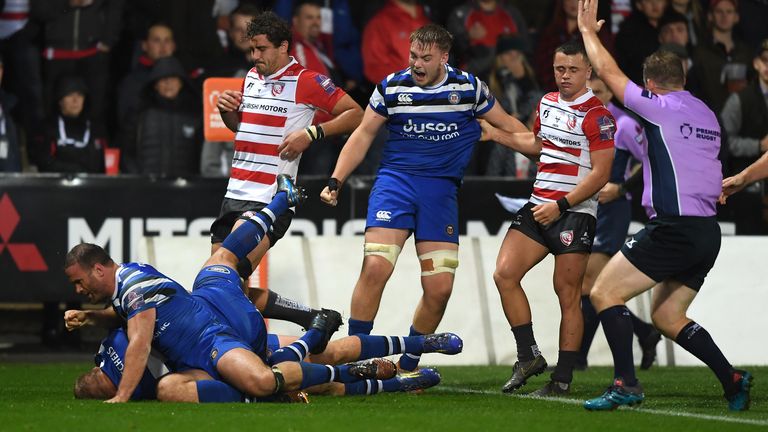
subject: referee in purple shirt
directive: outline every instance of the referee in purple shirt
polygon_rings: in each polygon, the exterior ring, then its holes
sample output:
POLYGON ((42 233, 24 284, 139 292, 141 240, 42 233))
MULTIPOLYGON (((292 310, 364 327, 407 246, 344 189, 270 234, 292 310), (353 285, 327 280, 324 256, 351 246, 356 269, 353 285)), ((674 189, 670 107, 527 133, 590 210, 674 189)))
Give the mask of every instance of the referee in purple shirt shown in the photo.
POLYGON ((605 22, 596 20, 597 0, 579 0, 578 24, 592 67, 621 103, 641 117, 648 143, 643 159, 644 189, 642 201, 650 220, 644 229, 635 234, 611 260, 598 277, 590 297, 602 323, 614 360, 614 383, 600 396, 585 402, 584 407, 589 410, 612 410, 621 405, 636 405, 644 400, 644 392, 635 375, 632 347, 633 338, 632 323, 625 301, 653 288, 652 317, 655 326, 664 334, 706 364, 720 380, 730 409, 737 411, 749 409, 752 374, 733 368, 706 330, 685 314, 699 291, 709 270, 713 267, 720 248, 720 231, 716 218, 716 203, 722 188, 721 166, 718 157, 721 138, 719 125, 715 115, 703 102, 684 90, 685 76, 681 60, 672 53, 660 51, 648 56, 643 65, 643 88, 630 81, 600 42, 597 33, 605 22))

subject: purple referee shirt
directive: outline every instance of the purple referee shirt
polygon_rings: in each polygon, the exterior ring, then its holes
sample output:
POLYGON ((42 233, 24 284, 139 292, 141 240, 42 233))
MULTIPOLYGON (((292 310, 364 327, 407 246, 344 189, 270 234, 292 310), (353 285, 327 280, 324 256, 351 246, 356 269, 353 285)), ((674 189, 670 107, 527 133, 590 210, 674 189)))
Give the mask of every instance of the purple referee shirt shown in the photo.
POLYGON ((721 164, 718 158, 721 141, 720 127, 715 115, 703 102, 686 91, 677 91, 662 95, 654 94, 629 81, 624 93, 624 105, 642 118, 648 145, 643 157, 644 188, 642 202, 650 218, 669 216, 694 216, 707 217, 716 215, 716 203, 722 188, 721 164))

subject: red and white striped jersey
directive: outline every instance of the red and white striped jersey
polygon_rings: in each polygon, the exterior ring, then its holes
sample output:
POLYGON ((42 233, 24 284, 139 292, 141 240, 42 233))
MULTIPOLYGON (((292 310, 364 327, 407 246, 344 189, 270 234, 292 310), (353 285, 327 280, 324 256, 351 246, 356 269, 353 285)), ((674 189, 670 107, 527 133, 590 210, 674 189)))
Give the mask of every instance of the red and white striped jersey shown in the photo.
POLYGON ((287 135, 294 131, 311 126, 316 110, 331 112, 336 104, 346 93, 337 88, 328 77, 304 68, 291 57, 289 64, 266 78, 253 67, 244 79, 242 90, 243 99, 238 112, 240 122, 235 136, 234 153, 226 198, 268 203, 276 191, 275 181, 278 174, 287 174, 295 178, 300 158, 290 161, 280 159, 277 149, 287 135))
MULTIPOLYGON (((558 92, 547 93, 539 102, 533 133, 543 140, 536 179, 530 201, 536 205, 558 200, 574 189, 591 171, 592 167, 591 163, 590 152, 614 147, 615 120, 598 98, 588 89, 587 93, 570 102, 561 100, 558 92)), ((597 205, 597 193, 588 199, 571 207, 570 211, 590 214, 596 217, 597 205)))

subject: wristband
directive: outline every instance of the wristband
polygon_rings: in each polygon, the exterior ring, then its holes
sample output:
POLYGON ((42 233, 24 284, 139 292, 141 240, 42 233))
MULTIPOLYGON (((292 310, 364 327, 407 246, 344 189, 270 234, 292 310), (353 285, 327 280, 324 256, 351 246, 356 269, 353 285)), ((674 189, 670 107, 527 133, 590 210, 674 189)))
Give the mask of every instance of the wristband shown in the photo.
POLYGON ((328 187, 331 192, 339 190, 341 183, 338 179, 331 177, 328 181, 328 187))
POLYGON ((305 130, 306 133, 312 142, 314 142, 324 138, 325 134, 323 129, 321 125, 311 125, 313 126, 306 127, 305 130))
POLYGON ((556 203, 557 203, 559 210, 561 214, 565 213, 571 206, 567 199, 564 197, 559 199, 558 199, 556 203))
POLYGON ((627 192, 625 188, 625 184, 624 183, 620 183, 619 185, 618 183, 618 195, 621 196, 626 194, 627 192))

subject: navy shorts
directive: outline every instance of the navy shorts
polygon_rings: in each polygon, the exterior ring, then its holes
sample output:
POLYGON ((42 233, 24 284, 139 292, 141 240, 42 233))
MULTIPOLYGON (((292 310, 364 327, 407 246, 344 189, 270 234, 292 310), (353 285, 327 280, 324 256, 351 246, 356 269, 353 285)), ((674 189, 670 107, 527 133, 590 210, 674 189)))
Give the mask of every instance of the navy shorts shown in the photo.
POLYGON ((611 256, 618 252, 626 241, 629 227, 631 220, 631 201, 621 198, 605 204, 598 205, 597 212, 596 229, 592 249, 592 253, 602 253, 611 256))
POLYGON ((263 317, 242 291, 240 279, 236 271, 226 266, 218 265, 212 265, 204 268, 200 271, 193 285, 192 297, 213 313, 218 322, 231 328, 237 337, 249 345, 251 350, 265 360, 267 352, 267 330, 263 317))
POLYGON ((568 211, 549 226, 545 227, 534 220, 532 209, 535 205, 529 202, 522 207, 513 218, 509 229, 515 229, 544 246, 554 255, 569 253, 583 252, 590 253, 595 230, 595 218, 588 214, 568 211))
POLYGON ((214 323, 206 328, 196 343, 183 358, 176 362, 174 369, 179 372, 191 369, 199 369, 204 371, 210 375, 213 379, 220 380, 222 379, 217 370, 217 365, 220 358, 233 349, 240 348, 250 351, 251 347, 244 341, 238 337, 232 329, 225 325, 217 323, 214 323))
POLYGON ((676 280, 697 291, 700 289, 708 272, 713 266, 719 253, 721 242, 721 232, 715 217, 701 217, 680 216, 676 217, 661 217, 651 220, 642 230, 637 233, 622 247, 621 251, 628 260, 643 273, 655 281, 659 282, 669 279, 676 280))
MULTIPOLYGON (((229 198, 224 198, 218 218, 212 224, 210 229, 211 235, 211 244, 221 243, 229 234, 238 218, 246 211, 257 211, 266 207, 267 203, 237 200, 229 198)), ((274 246, 278 240, 282 238, 286 233, 294 215, 294 211, 290 210, 278 217, 271 227, 267 235, 270 241, 270 247, 274 246)))
POLYGON ((371 191, 368 204, 366 228, 377 227, 408 230, 413 232, 416 241, 433 241, 458 243, 458 202, 457 198, 458 184, 452 179, 416 176, 388 170, 380 170, 371 191))

